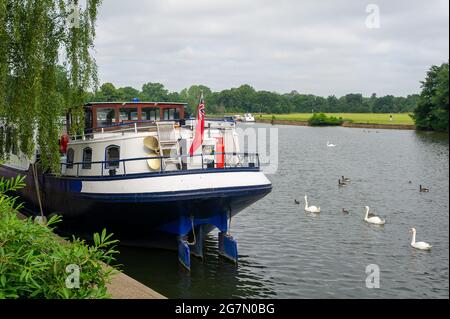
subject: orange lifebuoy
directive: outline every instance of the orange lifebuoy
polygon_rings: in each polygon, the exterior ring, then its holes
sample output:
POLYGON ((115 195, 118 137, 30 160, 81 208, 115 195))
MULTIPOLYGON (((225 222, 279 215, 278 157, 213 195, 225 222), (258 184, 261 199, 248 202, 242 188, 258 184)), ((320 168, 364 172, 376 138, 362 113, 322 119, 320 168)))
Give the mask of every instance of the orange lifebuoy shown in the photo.
POLYGON ((66 134, 65 134, 61 136, 60 141, 60 152, 64 154, 68 151, 67 150, 69 140, 69 136, 66 134))

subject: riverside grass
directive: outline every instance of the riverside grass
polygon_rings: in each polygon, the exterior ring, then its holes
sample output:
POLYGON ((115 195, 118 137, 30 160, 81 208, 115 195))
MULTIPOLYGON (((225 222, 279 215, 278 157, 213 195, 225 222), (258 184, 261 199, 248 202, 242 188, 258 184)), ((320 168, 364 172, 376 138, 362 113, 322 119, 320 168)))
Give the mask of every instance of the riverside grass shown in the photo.
MULTIPOLYGON (((414 122, 409 113, 340 113, 325 113, 326 116, 340 118, 352 121, 352 123, 361 124, 380 124, 403 125, 414 125, 414 122), (392 122, 390 119, 390 115, 392 115, 392 122)), ((276 120, 299 121, 303 121, 307 122, 311 118, 313 114, 309 113, 293 113, 289 114, 261 114, 261 118, 258 113, 254 118, 259 119, 271 120, 274 115, 276 120)))
POLYGON ((106 285, 111 281, 111 276, 115 270, 106 266, 115 260, 114 256, 117 252, 113 250, 113 246, 117 241, 111 239, 112 234, 107 235, 105 230, 100 234, 94 234, 93 245, 89 246, 84 241, 75 238, 70 242, 63 241, 53 233, 54 227, 60 221, 60 217, 52 217, 45 226, 33 222, 32 217, 21 221, 17 216, 17 212, 23 206, 17 203, 18 198, 7 195, 25 186, 24 176, 11 179, 0 178, 0 299, 27 299, 31 298, 48 299, 102 299, 111 297, 107 292, 106 285), (66 270, 68 265, 75 265, 79 267, 79 288, 70 289, 66 282, 70 274, 66 270))

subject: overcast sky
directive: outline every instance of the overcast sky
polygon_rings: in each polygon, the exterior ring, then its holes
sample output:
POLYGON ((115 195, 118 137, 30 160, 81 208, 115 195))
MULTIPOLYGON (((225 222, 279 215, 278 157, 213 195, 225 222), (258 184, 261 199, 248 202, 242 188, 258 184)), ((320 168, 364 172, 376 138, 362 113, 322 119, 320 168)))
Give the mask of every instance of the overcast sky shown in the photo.
POLYGON ((105 0, 101 7, 98 21, 95 55, 99 68, 100 82, 113 82, 117 87, 130 86, 140 89, 145 82, 161 82, 171 91, 178 91, 193 84, 203 84, 216 91, 249 84, 258 90, 266 90, 284 93, 296 90, 301 93, 309 93, 325 96, 333 94, 339 96, 349 93, 359 92, 367 96, 374 92, 380 95, 405 95, 419 92, 421 81, 430 65, 448 61, 449 43, 449 0, 393 0, 389 1, 333 0, 105 0), (373 3, 379 7, 379 28, 376 28, 376 11, 365 12, 367 5, 373 3))

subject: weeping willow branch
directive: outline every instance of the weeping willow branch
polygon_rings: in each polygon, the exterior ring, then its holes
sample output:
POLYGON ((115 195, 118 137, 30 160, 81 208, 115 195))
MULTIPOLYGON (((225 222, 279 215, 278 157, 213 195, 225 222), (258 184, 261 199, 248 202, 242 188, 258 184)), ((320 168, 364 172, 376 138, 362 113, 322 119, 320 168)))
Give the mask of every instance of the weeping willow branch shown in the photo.
POLYGON ((21 152, 31 158, 38 147, 44 167, 48 169, 57 169, 59 160, 58 145, 61 119, 70 107, 73 117, 72 133, 81 133, 84 125, 82 106, 88 89, 97 86, 96 63, 91 53, 94 46, 96 17, 101 0, 0 0, 0 123, 5 127, 12 127, 17 134, 8 137, 5 133, 0 133, 0 154, 3 159, 8 151, 7 138, 12 139, 11 143, 19 146, 21 152))

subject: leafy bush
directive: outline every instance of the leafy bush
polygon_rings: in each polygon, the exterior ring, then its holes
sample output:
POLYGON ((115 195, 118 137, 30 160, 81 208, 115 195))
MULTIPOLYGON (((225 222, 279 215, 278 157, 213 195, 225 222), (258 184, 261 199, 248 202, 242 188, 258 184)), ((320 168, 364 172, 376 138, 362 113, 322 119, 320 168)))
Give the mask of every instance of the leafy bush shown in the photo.
POLYGON ((56 216, 50 219, 46 227, 36 223, 31 219, 21 220, 17 217, 17 213, 21 206, 16 203, 18 197, 11 197, 8 192, 17 190, 24 186, 24 177, 9 179, 0 178, 0 298, 48 298, 52 299, 61 298, 67 299, 92 298, 108 298, 106 285, 109 281, 113 271, 112 267, 107 267, 114 259, 115 250, 110 246, 118 241, 111 239, 112 234, 108 235, 104 229, 101 235, 94 234, 94 244, 89 246, 82 240, 74 238, 72 242, 63 241, 53 233, 53 228, 61 219, 56 216), (66 271, 68 265, 76 265, 79 269, 79 287, 70 289, 66 282, 71 273, 66 271))
POLYGON ((343 124, 345 120, 341 118, 339 119, 333 116, 329 116, 329 118, 326 114, 322 113, 315 113, 308 121, 309 125, 312 126, 338 126, 343 124))
POLYGON ((417 128, 421 130, 431 130, 448 132, 449 126, 449 63, 447 62, 439 66, 433 65, 427 73, 427 78, 422 82, 422 90, 420 96, 419 101, 412 117, 414 120, 417 128))

